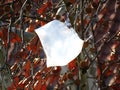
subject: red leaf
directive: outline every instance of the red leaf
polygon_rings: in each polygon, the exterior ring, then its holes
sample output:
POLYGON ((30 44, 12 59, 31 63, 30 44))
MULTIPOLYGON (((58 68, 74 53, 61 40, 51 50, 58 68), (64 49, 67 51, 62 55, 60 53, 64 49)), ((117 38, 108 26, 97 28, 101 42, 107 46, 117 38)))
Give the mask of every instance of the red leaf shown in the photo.
POLYGON ((26 48, 30 51, 34 52, 31 54, 36 54, 40 55, 40 47, 42 47, 42 46, 39 39, 37 35, 30 41, 30 42, 27 46, 26 48))
POLYGON ((70 3, 75 3, 76 0, 69 0, 70 3))
POLYGON ((100 14, 104 15, 105 14, 106 14, 108 10, 106 9, 108 8, 105 8, 101 10, 100 14))
POLYGON ((11 86, 8 87, 7 90, 17 90, 13 82, 11 85, 11 86))
POLYGON ((71 61, 68 65, 69 70, 72 70, 76 68, 77 67, 76 60, 77 59, 75 59, 71 61))
POLYGON ((3 41, 3 43, 6 47, 7 45, 7 36, 8 30, 6 28, 2 28, 2 30, 0 32, 0 37, 3 41))
POLYGON ((45 83, 43 86, 42 84, 41 90, 47 90, 45 83))
POLYGON ((8 90, 13 90, 12 87, 9 86, 7 89, 8 90))
POLYGON ((40 90, 41 86, 41 82, 42 81, 38 80, 34 83, 34 90, 40 90))
POLYGON ((29 84, 27 84, 24 89, 25 90, 29 90, 29 84))
POLYGON ((59 66, 55 67, 54 67, 52 72, 54 73, 52 74, 59 74, 60 70, 61 72, 61 67, 59 66))
POLYGON ((114 49, 115 49, 120 45, 120 41, 115 41, 113 46, 111 47, 114 49))
POLYGON ((97 77, 99 78, 101 74, 101 71, 99 67, 97 67, 97 77))
POLYGON ((0 37, 2 37, 2 32, 0 30, 0 37))
POLYGON ((23 68, 25 72, 24 73, 25 77, 28 77, 30 73, 30 67, 31 63, 29 59, 24 66, 23 67, 23 68))
POLYGON ((7 90, 17 90, 16 87, 18 87, 19 78, 17 76, 13 78, 14 80, 15 81, 11 84, 12 85, 8 87, 7 90))
POLYGON ((23 80, 21 80, 18 84, 19 89, 22 89, 23 90, 24 86, 25 88, 25 83, 24 85, 23 80))
POLYGON ((78 70, 78 69, 76 61, 78 60, 75 59, 71 61, 68 65, 68 68, 71 72, 72 70, 73 76, 77 74, 78 70))
POLYGON ((23 80, 22 79, 22 84, 27 85, 31 80, 32 82, 32 76, 30 76, 28 77, 23 80))
POLYGON ((103 74, 105 75, 103 76, 107 77, 113 74, 114 73, 110 70, 109 70, 103 74))
POLYGON ((5 0, 6 4, 7 3, 13 2, 13 0, 5 0))
POLYGON ((10 33, 11 41, 12 43, 21 42, 22 40, 16 33, 12 32, 10 33))
POLYGON ((21 48, 21 51, 16 53, 15 55, 14 55, 17 60, 19 57, 19 59, 22 58, 23 60, 26 59, 26 58, 28 55, 27 51, 23 48, 22 50, 21 48))
MULTIPOLYGON (((6 47, 7 46, 7 42, 8 34, 8 30, 6 28, 2 28, 2 30, 0 32, 0 37, 3 41, 3 43, 6 47)), ((20 37, 15 33, 14 32, 10 32, 10 40, 12 43, 21 42, 22 41, 20 37)))
POLYGON ((117 85, 113 85, 112 84, 111 89, 108 90, 120 90, 120 85, 116 84, 117 85))
POLYGON ((41 26, 45 25, 47 23, 42 21, 41 22, 41 26))
POLYGON ((49 2, 45 3, 42 7, 39 8, 37 12, 39 13, 37 14, 41 14, 40 15, 44 13, 45 12, 47 8, 51 6, 51 2, 49 2))
POLYGON ((17 88, 19 82, 19 78, 17 76, 15 77, 14 78, 14 83, 17 88))
POLYGON ((41 70, 39 70, 39 71, 35 73, 34 78, 34 79, 39 80, 41 77, 41 70))
POLYGON ((48 78, 50 79, 49 82, 50 83, 58 82, 56 81, 60 78, 59 75, 52 75, 52 76, 48 78))
POLYGON ((40 59, 39 58, 35 58, 33 61, 34 67, 35 69, 40 63, 40 59))
POLYGON ((118 55, 117 54, 113 54, 109 56, 110 60, 118 60, 118 55))
POLYGON ((90 21, 90 20, 86 18, 85 20, 84 18, 84 24, 87 25, 90 21))
POLYGON ((39 40, 38 36, 35 36, 29 43, 27 46, 28 51, 29 50, 32 50, 33 52, 34 48, 36 52, 35 46, 36 47, 39 40))
POLYGON ((25 86, 31 83, 29 82, 32 81, 32 76, 28 76, 30 77, 25 78, 18 83, 18 87, 17 88, 21 89, 19 90, 24 90, 25 86))
POLYGON ((36 25, 32 24, 30 26, 29 24, 28 32, 33 32, 35 30, 35 26, 36 25))
POLYGON ((36 22, 37 27, 38 26, 42 26, 46 24, 46 22, 38 20, 36 22))

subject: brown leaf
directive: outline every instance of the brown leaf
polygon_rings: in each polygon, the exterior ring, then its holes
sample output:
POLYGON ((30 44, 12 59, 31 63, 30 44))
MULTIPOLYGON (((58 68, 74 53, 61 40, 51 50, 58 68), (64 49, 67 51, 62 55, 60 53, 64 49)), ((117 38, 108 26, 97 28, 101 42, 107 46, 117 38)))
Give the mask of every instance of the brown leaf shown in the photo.
POLYGON ((87 48, 89 44, 88 42, 84 42, 83 48, 87 48))
POLYGON ((90 48, 90 50, 93 54, 95 52, 95 48, 90 48))
POLYGON ((73 73, 67 73, 67 78, 72 80, 73 78, 73 73))
POLYGON ((75 82, 74 83, 78 86, 80 85, 80 81, 81 80, 77 79, 73 81, 75 82))
POLYGON ((88 14, 92 13, 92 9, 93 10, 91 6, 92 5, 88 5, 86 9, 85 10, 88 14))
POLYGON ((80 68, 87 70, 89 67, 90 61, 88 59, 80 61, 80 68))

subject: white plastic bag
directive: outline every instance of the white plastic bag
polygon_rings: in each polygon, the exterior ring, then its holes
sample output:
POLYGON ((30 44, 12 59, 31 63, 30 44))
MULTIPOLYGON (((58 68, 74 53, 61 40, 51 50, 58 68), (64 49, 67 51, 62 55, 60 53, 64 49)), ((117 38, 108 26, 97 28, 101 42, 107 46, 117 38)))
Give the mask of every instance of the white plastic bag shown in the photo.
POLYGON ((57 20, 54 20, 41 27, 35 30, 35 31, 39 37, 39 38, 41 42, 47 58, 47 67, 56 66, 62 66, 66 65, 79 55, 79 54, 81 51, 83 44, 84 41, 80 39, 76 32, 72 29, 69 29, 64 23, 57 20))

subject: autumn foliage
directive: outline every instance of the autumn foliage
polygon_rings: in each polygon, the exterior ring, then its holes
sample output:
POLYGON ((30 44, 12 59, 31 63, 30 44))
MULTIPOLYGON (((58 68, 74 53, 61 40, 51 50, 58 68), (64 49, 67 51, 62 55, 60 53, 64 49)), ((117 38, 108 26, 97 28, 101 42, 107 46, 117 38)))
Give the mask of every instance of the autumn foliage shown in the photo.
MULTIPOLYGON (((120 86, 120 0, 1 0, 0 3, 0 89, 7 90, 70 90, 74 89, 79 90, 79 89, 84 90, 83 88, 85 88, 90 85, 86 85, 87 79, 89 79, 89 73, 88 76, 86 75, 89 72, 92 77, 97 84, 92 85, 101 89, 99 90, 106 90, 104 89, 113 90, 119 90, 120 86), (67 65, 63 67, 58 66, 46 68, 46 58, 44 50, 38 37, 34 31, 36 29, 55 19, 59 19, 63 22, 68 22, 72 25, 67 27, 73 27, 81 38, 85 40, 84 46, 82 51, 80 55, 67 65), (64 12, 61 14, 62 11, 57 12, 61 6, 64 12), (95 72, 90 68, 94 68, 95 63, 95 72), (85 81, 81 78, 86 78, 85 81), (58 13, 58 15, 55 14, 58 13)), ((86 89, 91 90, 93 89, 86 89)), ((90 83, 92 82, 87 82, 90 83)))

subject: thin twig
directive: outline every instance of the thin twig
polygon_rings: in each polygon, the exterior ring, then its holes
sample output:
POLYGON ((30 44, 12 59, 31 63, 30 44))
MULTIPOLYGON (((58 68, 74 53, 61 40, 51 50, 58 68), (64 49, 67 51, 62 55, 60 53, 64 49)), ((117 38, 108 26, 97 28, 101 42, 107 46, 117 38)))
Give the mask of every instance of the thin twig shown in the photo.
POLYGON ((73 27, 74 27, 73 22, 70 15, 69 12, 69 10, 67 6, 67 0, 63 0, 63 1, 65 5, 65 9, 66 7, 67 12, 69 15, 68 15, 70 22, 72 26, 73 27))

